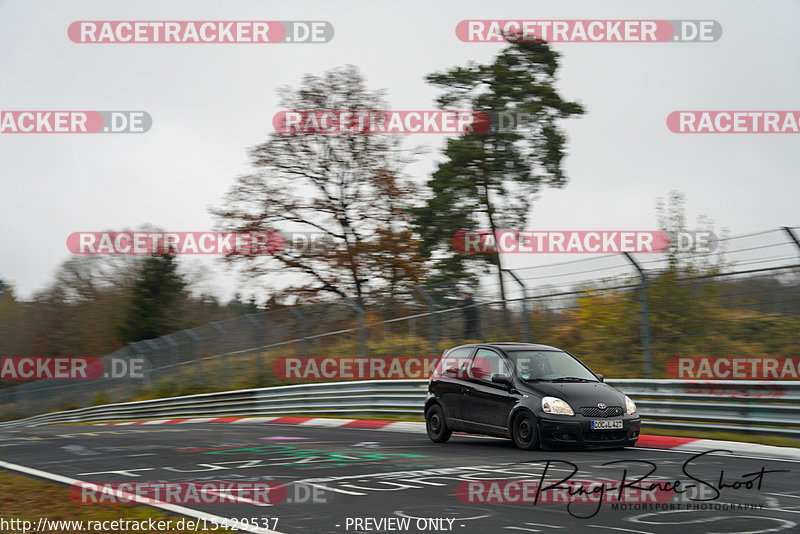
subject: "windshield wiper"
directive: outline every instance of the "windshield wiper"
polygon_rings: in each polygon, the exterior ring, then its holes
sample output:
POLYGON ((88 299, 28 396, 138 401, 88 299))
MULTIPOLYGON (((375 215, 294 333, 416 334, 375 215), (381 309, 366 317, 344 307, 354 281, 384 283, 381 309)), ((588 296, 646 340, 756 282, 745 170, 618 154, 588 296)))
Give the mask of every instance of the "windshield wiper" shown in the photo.
POLYGON ((566 381, 587 382, 594 382, 595 380, 586 379, 586 378, 575 377, 565 376, 566 377, 561 377, 553 379, 552 381, 566 381))

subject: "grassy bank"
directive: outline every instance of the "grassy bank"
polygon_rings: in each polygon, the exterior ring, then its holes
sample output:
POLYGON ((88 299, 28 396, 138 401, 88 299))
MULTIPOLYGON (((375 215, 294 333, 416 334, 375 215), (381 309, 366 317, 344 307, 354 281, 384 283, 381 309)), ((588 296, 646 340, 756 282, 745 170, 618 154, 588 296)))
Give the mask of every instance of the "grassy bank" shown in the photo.
MULTIPOLYGON (((195 531, 175 528, 180 517, 166 515, 155 509, 142 506, 119 504, 85 505, 72 502, 69 498, 67 486, 43 481, 18 474, 0 471, 0 507, 3 519, 7 522, 13 520, 30 521, 35 529, 41 517, 53 521, 100 521, 100 529, 57 528, 46 528, 45 532, 58 533, 71 533, 75 532, 103 534, 116 533, 159 533, 168 532, 179 533, 195 531), (141 530, 102 528, 104 526, 111 526, 112 521, 124 520, 142 522, 146 522, 150 519, 157 521, 171 520, 171 528, 165 530, 147 529, 141 530)), ((5 528, 0 527, 0 532, 19 534, 23 529, 5 528)))

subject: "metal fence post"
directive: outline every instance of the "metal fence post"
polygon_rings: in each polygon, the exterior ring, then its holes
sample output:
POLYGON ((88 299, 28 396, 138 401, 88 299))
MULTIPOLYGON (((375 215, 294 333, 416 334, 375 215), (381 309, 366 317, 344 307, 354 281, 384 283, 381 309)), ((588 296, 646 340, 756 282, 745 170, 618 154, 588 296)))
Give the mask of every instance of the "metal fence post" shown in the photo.
POLYGON ((154 382, 158 382, 159 380, 164 359, 162 350, 159 342, 160 338, 156 338, 142 341, 149 349, 152 355, 149 359, 149 376, 150 386, 154 382), (159 372, 153 373, 154 370, 158 370, 159 372))
POLYGON ((798 248, 800 251, 800 238, 799 240, 796 234, 794 234, 794 233, 790 227, 783 227, 783 228, 789 236, 790 238, 798 248))
POLYGON ((129 347, 134 353, 137 358, 140 358, 145 361, 144 375, 142 384, 144 388, 150 387, 152 383, 151 379, 152 367, 152 359, 145 356, 147 355, 140 350, 140 344, 143 342, 136 342, 132 343, 129 343, 129 347))
POLYGON ((245 316, 250 323, 255 334, 256 351, 255 360, 256 358, 257 376, 258 383, 261 383, 265 380, 266 376, 264 365, 264 359, 262 353, 260 352, 260 348, 266 345, 265 338, 265 333, 260 321, 256 318, 256 314, 246 314, 245 316))
POLYGON ((528 288, 518 276, 510 269, 502 270, 508 273, 519 285, 521 287, 523 296, 522 300, 523 330, 524 341, 529 344, 531 340, 530 333, 530 319, 527 308, 528 288))
POLYGON ((367 340, 365 318, 365 311, 355 300, 348 297, 343 297, 356 311, 358 317, 359 341, 359 353, 360 357, 366 357, 368 352, 367 347, 367 340))
POLYGON ((193 346, 193 351, 195 371, 195 383, 197 387, 201 387, 203 383, 201 349, 201 343, 202 339, 192 330, 187 330, 186 333, 190 338, 193 346))
POLYGON ((438 358, 439 354, 438 345, 439 345, 438 338, 438 333, 437 314, 435 308, 435 302, 427 291, 420 286, 414 286, 412 289, 418 292, 424 299, 428 305, 430 312, 431 334, 430 333, 431 343, 431 354, 433 358, 438 358))
POLYGON ((647 278, 645 272, 629 253, 623 253, 635 268, 640 276, 639 295, 640 314, 641 318, 640 335, 641 339, 644 363, 644 373, 647 378, 652 378, 653 366, 651 347, 651 336, 649 318, 648 300, 647 291, 647 278))
POLYGON ((162 338, 170 345, 171 349, 170 351, 172 355, 171 362, 171 372, 170 383, 175 384, 177 379, 178 369, 178 343, 171 339, 172 335, 169 335, 162 338))
MULTIPOLYGON (((125 381, 128 396, 133 396, 136 391, 140 389, 144 389, 144 382, 146 379, 146 375, 136 377, 131 376, 125 381)), ((133 364, 132 360, 137 357, 137 353, 131 343, 126 346, 120 352, 124 351, 125 356, 130 369, 133 364)), ((143 373, 148 371, 143 365, 142 369, 143 373)))
MULTIPOLYGON (((797 247, 800 253, 800 238, 793 232, 792 228, 788 227, 783 227, 783 228, 797 247)), ((786 307, 782 301, 781 308, 782 313, 785 311, 786 307)), ((792 309, 790 306, 790 310, 792 309)))
POLYGON ((230 383, 230 376, 227 352, 228 345, 226 337, 228 333, 226 329, 218 322, 215 322, 210 324, 212 325, 219 335, 218 340, 223 340, 222 351, 217 344, 217 350, 220 354, 221 364, 223 380, 226 385, 230 383))
POLYGON ((25 397, 27 393, 27 390, 23 389, 22 385, 15 387, 15 400, 17 407, 19 413, 23 416, 25 416, 31 413, 28 408, 27 400, 25 397))
POLYGON ((301 354, 304 358, 309 356, 308 345, 308 324, 306 319, 304 315, 295 307, 287 308, 292 315, 298 320, 300 326, 301 342, 300 340, 301 350, 301 354))
POLYGON ((9 404, 14 405, 17 413, 21 415, 26 415, 22 408, 22 402, 20 392, 21 390, 19 386, 8 388, 5 390, 10 392, 9 399, 9 404))

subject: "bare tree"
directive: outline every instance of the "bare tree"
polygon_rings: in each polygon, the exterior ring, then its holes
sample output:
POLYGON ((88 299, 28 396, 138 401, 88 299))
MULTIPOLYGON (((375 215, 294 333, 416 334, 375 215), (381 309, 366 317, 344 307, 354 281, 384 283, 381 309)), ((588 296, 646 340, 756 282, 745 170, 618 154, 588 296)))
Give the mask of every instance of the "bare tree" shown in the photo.
MULTIPOLYGON (((250 150, 254 172, 238 178, 225 197, 223 207, 212 210, 223 230, 239 232, 290 231, 314 233, 326 246, 299 249, 288 246, 281 253, 270 256, 251 254, 227 255, 226 261, 240 264, 245 273, 255 277, 270 273, 269 285, 279 292, 314 298, 327 294, 354 298, 361 303, 370 297, 382 294, 394 295, 401 286, 414 284, 424 277, 423 259, 419 255, 410 230, 408 210, 416 193, 412 183, 400 174, 409 157, 395 136, 364 133, 333 134, 272 132, 266 141, 250 150), (292 273, 292 281, 278 288, 279 276, 292 273)), ((367 90, 362 74, 353 65, 330 70, 322 76, 306 75, 299 89, 283 88, 280 92, 282 109, 304 112, 385 110, 387 106, 380 92, 367 90)))

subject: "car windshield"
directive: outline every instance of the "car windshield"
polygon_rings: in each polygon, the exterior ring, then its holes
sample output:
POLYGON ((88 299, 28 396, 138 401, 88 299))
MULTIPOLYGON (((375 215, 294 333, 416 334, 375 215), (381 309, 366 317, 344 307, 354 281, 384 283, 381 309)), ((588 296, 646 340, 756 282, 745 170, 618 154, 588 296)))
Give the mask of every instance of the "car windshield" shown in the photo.
POLYGON ((595 376, 572 356, 562 351, 552 350, 508 350, 507 354, 517 370, 520 377, 524 380, 563 381, 586 381, 597 382, 598 380, 595 376))

